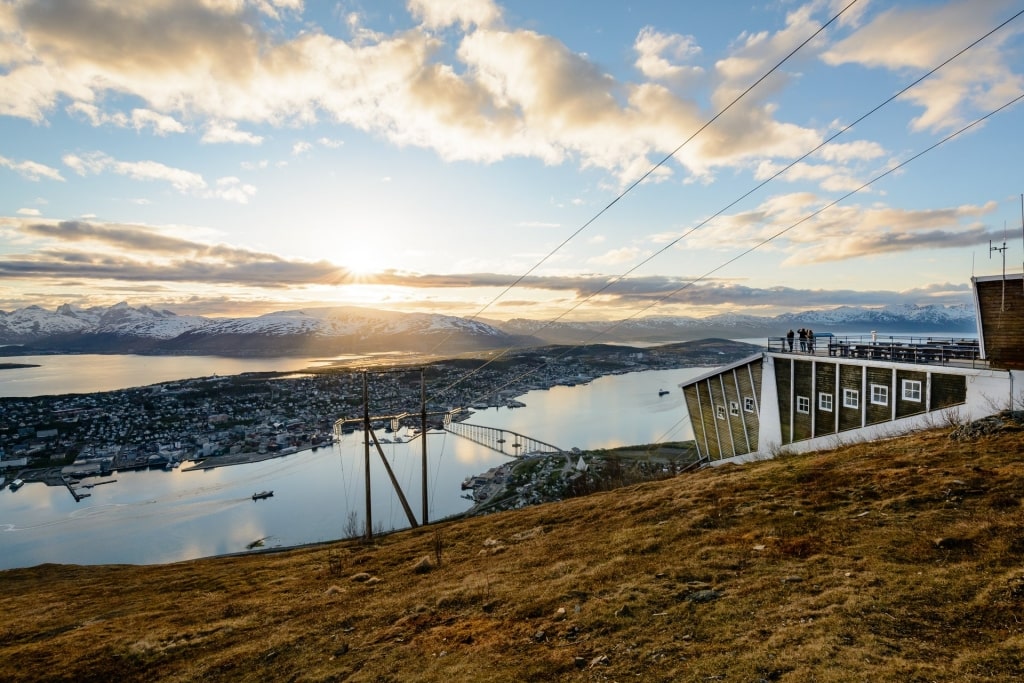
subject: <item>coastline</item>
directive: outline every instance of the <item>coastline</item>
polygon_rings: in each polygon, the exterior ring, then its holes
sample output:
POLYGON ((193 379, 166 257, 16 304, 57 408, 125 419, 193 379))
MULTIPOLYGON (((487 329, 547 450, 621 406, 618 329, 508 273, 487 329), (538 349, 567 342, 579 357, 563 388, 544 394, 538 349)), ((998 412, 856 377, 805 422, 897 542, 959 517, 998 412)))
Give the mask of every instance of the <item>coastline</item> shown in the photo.
POLYGON ((181 468, 181 471, 205 470, 234 465, 254 463, 272 459, 285 457, 317 448, 322 444, 311 444, 284 452, 271 452, 261 453, 257 452, 241 453, 218 456, 213 456, 197 461, 191 466, 181 468))

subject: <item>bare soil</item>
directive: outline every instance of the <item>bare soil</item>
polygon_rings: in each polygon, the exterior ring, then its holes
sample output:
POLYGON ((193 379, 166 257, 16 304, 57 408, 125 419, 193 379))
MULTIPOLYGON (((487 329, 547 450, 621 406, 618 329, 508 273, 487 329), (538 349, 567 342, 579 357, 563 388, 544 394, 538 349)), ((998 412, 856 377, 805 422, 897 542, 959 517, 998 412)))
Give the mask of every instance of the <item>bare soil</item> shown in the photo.
POLYGON ((710 469, 534 508, 433 525, 376 539, 153 566, 43 566, 0 572, 0 680, 9 681, 738 681, 1013 681, 1024 677, 1024 435, 1019 423, 1007 421, 981 434, 938 429, 902 438, 840 447, 834 451, 710 469))

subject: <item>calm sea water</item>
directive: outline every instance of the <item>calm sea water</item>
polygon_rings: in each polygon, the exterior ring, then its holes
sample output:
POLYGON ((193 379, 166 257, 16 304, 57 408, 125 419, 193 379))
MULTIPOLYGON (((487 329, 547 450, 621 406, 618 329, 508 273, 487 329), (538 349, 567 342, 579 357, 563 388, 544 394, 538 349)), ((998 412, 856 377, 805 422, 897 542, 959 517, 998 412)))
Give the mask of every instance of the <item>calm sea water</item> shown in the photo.
MULTIPOLYGON (((364 452, 361 434, 352 434, 330 447, 261 462, 202 471, 144 471, 116 473, 116 482, 93 487, 91 496, 76 503, 66 489, 31 482, 16 492, 0 490, 0 568, 30 566, 47 562, 79 564, 160 563, 246 550, 246 545, 261 539, 265 547, 283 547, 344 537, 351 510, 365 525, 364 452), (274 490, 272 499, 252 501, 253 492, 274 490)), ((599 378, 588 385, 530 392, 520 397, 526 408, 479 410, 468 422, 513 430, 564 448, 592 449, 693 438, 685 416, 679 383, 708 371, 709 367, 644 372, 599 378), (662 387, 671 393, 659 397, 662 387)), ((428 435, 428 513, 434 520, 464 511, 471 503, 460 497, 462 480, 507 461, 507 457, 454 435, 438 432, 428 435)), ((384 445, 384 450, 418 520, 422 512, 421 441, 384 445)), ((371 453, 372 516, 374 527, 403 528, 409 524, 375 451, 371 453)), ((143 382, 162 381, 149 374, 143 382)))
POLYGON ((297 371, 330 361, 305 358, 276 358, 244 359, 209 356, 153 356, 81 354, 0 357, 0 362, 38 365, 34 367, 0 370, 0 397, 21 397, 110 391, 171 381, 216 375, 233 375, 248 372, 297 371))

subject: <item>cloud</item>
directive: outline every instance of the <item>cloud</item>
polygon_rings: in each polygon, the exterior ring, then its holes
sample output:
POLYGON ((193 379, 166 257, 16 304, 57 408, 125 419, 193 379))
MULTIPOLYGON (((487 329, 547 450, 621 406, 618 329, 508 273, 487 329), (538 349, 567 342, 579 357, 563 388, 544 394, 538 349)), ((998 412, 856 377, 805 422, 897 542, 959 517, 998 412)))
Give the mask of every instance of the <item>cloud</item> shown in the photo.
MULTIPOLYGON (((180 121, 196 122, 205 142, 260 143, 263 137, 245 130, 255 125, 303 127, 325 119, 385 138, 395 145, 431 149, 444 159, 488 163, 517 156, 605 171, 621 185, 637 179, 821 25, 819 17, 836 5, 818 0, 794 7, 781 30, 739 35, 722 58, 710 64, 692 37, 644 27, 634 41, 637 82, 612 77, 605 67, 550 35, 505 25, 501 8, 491 0, 408 0, 407 11, 416 24, 386 34, 365 29, 359 12, 336 13, 352 36, 345 41, 310 23, 299 0, 189 0, 116 3, 105 0, 23 0, 5 7, 4 48, 0 48, 0 114, 42 122, 58 102, 71 101, 70 109, 93 122, 134 127, 164 134, 186 130, 180 121), (98 103, 136 99, 145 104, 129 114, 101 112, 98 103)), ((858 64, 901 71, 934 64, 965 27, 987 26, 1008 0, 986 3, 958 2, 924 10, 891 10, 862 25, 865 14, 848 14, 837 28, 851 35, 829 47, 827 33, 802 50, 786 68, 796 69, 817 59, 824 65, 858 64), (935 31, 909 31, 914 21, 935 31)), ((660 183, 681 172, 687 182, 708 182, 718 170, 797 157, 821 142, 821 132, 796 120, 784 120, 772 100, 794 77, 780 69, 660 168, 650 181, 660 183)), ((946 127, 967 108, 978 108, 1024 86, 1008 66, 1013 54, 998 40, 979 48, 907 97, 925 110, 912 124, 917 128, 946 127)), ((866 141, 829 146, 818 158, 836 167, 881 157, 882 147, 866 141)), ((839 168, 827 175, 808 166, 802 178, 830 189, 850 187, 857 170, 839 168)), ((332 148, 341 141, 320 137, 318 144, 332 148)), ((302 154, 311 143, 298 141, 292 153, 302 154)))
POLYGON ((312 149, 312 144, 308 142, 304 141, 299 141, 294 143, 292 147, 292 154, 297 156, 305 153, 312 149))
POLYGON ((96 151, 81 155, 67 154, 61 159, 67 166, 80 175, 98 174, 110 172, 142 181, 162 181, 168 183, 179 192, 207 198, 217 198, 244 204, 256 193, 256 188, 232 176, 219 179, 211 190, 201 174, 165 165, 151 160, 137 161, 124 161, 115 159, 104 153, 96 151))
POLYGON ((635 65, 644 76, 655 80, 680 81, 702 75, 704 71, 700 66, 683 66, 670 61, 665 54, 677 61, 683 61, 699 54, 701 50, 694 37, 675 34, 664 34, 649 26, 641 30, 634 44, 634 49, 638 55, 635 65))
MULTIPOLYGON (((871 68, 883 68, 901 73, 916 74, 931 68, 967 45, 964 36, 980 36, 993 28, 1014 5, 1007 0, 996 0, 980 3, 967 0, 955 0, 944 4, 910 8, 895 8, 882 13, 846 39, 840 41, 823 53, 822 59, 828 65, 857 64, 871 68)), ((999 105, 1024 88, 1024 77, 1015 72, 1008 61, 1013 53, 1005 44, 1022 29, 1012 26, 991 36, 904 96, 924 111, 910 123, 912 130, 950 130, 999 105)))
POLYGON ((243 183, 239 178, 231 176, 218 179, 213 195, 219 198, 243 204, 246 204, 250 198, 256 194, 256 188, 249 184, 243 183))
POLYGON ((45 178, 51 180, 64 181, 64 178, 58 170, 40 163, 28 160, 24 161, 16 161, 0 155, 0 167, 7 168, 14 171, 23 177, 31 181, 38 181, 45 178))
POLYGON ((183 193, 205 189, 207 185, 200 174, 185 170, 171 167, 155 161, 148 160, 131 162, 118 160, 98 151, 79 156, 75 154, 67 154, 61 159, 66 165, 80 175, 99 174, 108 171, 137 180, 169 182, 176 190, 183 193))
POLYGON ((770 247, 788 254, 782 265, 790 266, 829 262, 925 249, 957 248, 981 244, 998 237, 996 229, 985 229, 979 221, 996 210, 997 202, 923 210, 895 208, 879 204, 871 206, 837 205, 811 218, 807 218, 830 201, 813 193, 804 192, 773 196, 752 210, 720 217, 702 229, 687 236, 680 245, 689 248, 723 248, 722 235, 727 235, 730 248, 747 248, 771 239, 770 247))
POLYGON ((457 24, 465 28, 475 24, 481 27, 491 26, 499 21, 501 17, 501 10, 490 0, 408 0, 409 10, 415 17, 420 18, 425 26, 432 29, 443 28, 457 24))
POLYGON ((325 137, 320 137, 317 141, 321 146, 333 149, 337 149, 344 145, 344 141, 342 140, 325 137))
MULTIPOLYGON (((700 55, 691 38, 644 29, 637 38, 638 69, 649 82, 616 81, 599 65, 554 38, 531 31, 503 27, 500 7, 489 0, 411 0, 408 11, 422 24, 390 35, 361 31, 359 14, 349 15, 355 38, 348 43, 314 28, 291 35, 275 22, 281 11, 301 12, 301 3, 255 2, 264 20, 241 2, 195 0, 121 4, 98 0, 25 0, 10 9, 12 40, 25 49, 12 52, 0 79, 0 113, 41 121, 60 98, 70 98, 73 110, 93 120, 129 125, 133 118, 101 113, 95 104, 110 96, 133 96, 169 120, 137 119, 157 132, 180 130, 171 122, 208 119, 204 140, 256 143, 258 136, 238 131, 240 122, 306 125, 325 115, 340 123, 387 137, 392 143, 433 149, 445 159, 490 162, 509 157, 534 157, 552 165, 571 160, 583 167, 607 170, 624 183, 636 178, 707 120, 703 92, 674 93, 660 81, 678 84, 681 73, 699 74, 701 67, 680 64, 700 55), (450 51, 434 30, 457 42, 450 51)), ((699 177, 717 165, 731 165, 755 155, 770 156, 804 151, 820 137, 808 129, 775 121, 769 108, 744 106, 659 171, 654 180, 664 180, 680 165, 699 177)), ((777 36, 746 40, 736 57, 751 63, 743 78, 763 67, 764 44, 779 49, 792 35, 813 25, 804 15, 777 36)), ((742 81, 736 61, 716 64, 716 99, 742 81)))
POLYGON ((70 114, 84 116, 93 126, 112 125, 123 128, 131 127, 138 131, 149 129, 158 136, 165 136, 171 133, 184 133, 187 129, 173 117, 155 112, 148 109, 134 108, 128 116, 121 112, 108 113, 101 110, 95 105, 85 102, 74 102, 68 106, 67 110, 70 114))
MULTIPOLYGON (((237 246, 182 237, 183 226, 157 227, 92 221, 50 221, 27 218, 0 218, 0 231, 8 243, 22 248, 22 253, 8 253, 0 263, 0 280, 30 279, 41 290, 48 283, 78 283, 78 287, 104 288, 114 296, 146 288, 160 296, 166 286, 202 288, 229 287, 243 299, 258 299, 273 291, 277 297, 283 291, 314 291, 318 287, 334 288, 349 285, 405 288, 411 292, 404 300, 437 300, 437 291, 471 288, 504 288, 517 277, 506 273, 463 273, 441 274, 388 271, 370 276, 358 276, 329 262, 292 259, 237 246)), ((816 290, 780 287, 756 288, 732 280, 714 279, 695 283, 695 276, 638 276, 618 280, 602 273, 571 275, 530 275, 522 279, 521 292, 561 293, 565 306, 600 292, 592 301, 600 302, 602 319, 617 309, 630 316, 639 309, 662 301, 658 311, 666 314, 675 306, 699 307, 703 310, 725 307, 744 308, 800 309, 846 305, 874 306, 904 303, 966 303, 969 299, 969 286, 938 283, 907 291, 816 290)))
POLYGON ((33 208, 19 208, 16 213, 23 216, 40 216, 41 212, 37 209, 33 208))
POLYGON ((107 224, 84 221, 41 222, 15 218, 15 230, 23 236, 43 240, 43 244, 31 253, 7 255, 0 265, 0 278, 75 278, 83 280, 106 280, 129 283, 149 282, 153 283, 168 282, 242 286, 275 289, 313 285, 337 285, 352 281, 350 274, 344 269, 324 261, 289 260, 276 255, 222 244, 211 244, 183 238, 150 227, 127 224, 107 224))
POLYGON ((214 120, 208 123, 201 142, 206 143, 229 143, 254 145, 261 145, 264 137, 245 131, 238 130, 237 123, 233 121, 214 120))
POLYGON ((614 249, 592 258, 587 261, 590 263, 609 266, 626 264, 635 262, 645 255, 644 251, 636 247, 621 247, 623 248, 614 249))

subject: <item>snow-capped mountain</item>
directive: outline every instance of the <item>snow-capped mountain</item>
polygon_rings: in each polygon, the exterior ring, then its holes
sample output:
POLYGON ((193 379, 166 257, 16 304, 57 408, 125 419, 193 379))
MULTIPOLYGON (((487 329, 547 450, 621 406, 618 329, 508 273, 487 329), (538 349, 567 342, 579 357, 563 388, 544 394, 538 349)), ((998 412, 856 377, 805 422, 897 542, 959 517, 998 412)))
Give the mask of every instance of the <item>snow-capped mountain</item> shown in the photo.
POLYGON ((198 316, 179 316, 170 311, 145 307, 134 308, 123 302, 110 307, 79 309, 65 304, 53 312, 34 306, 7 313, 0 311, 0 345, 20 345, 19 353, 73 352, 120 353, 212 354, 237 356, 360 353, 379 351, 435 351, 454 352, 535 344, 538 340, 518 338, 484 323, 443 315, 398 313, 352 307, 318 308, 277 312, 250 318, 206 318, 198 316))
POLYGON ((902 305, 875 309, 845 306, 833 309, 788 313, 773 317, 726 313, 698 319, 684 316, 656 316, 618 321, 559 322, 552 324, 532 320, 518 319, 491 323, 509 333, 534 335, 552 343, 609 342, 659 342, 688 340, 711 336, 742 338, 782 336, 790 329, 805 327, 816 331, 843 334, 867 333, 873 330, 886 334, 935 333, 976 333, 976 321, 973 308, 968 306, 902 305))
POLYGON ((34 305, 8 313, 0 310, 0 345, 19 345, 5 349, 6 355, 57 352, 243 355, 329 355, 383 351, 413 351, 446 354, 476 350, 559 343, 683 341, 706 337, 746 338, 784 335, 787 330, 805 326, 820 332, 847 333, 975 333, 974 310, 966 306, 892 306, 878 309, 843 307, 765 317, 728 313, 701 319, 681 316, 658 316, 618 321, 559 322, 552 324, 534 320, 480 321, 436 314, 391 312, 354 307, 313 308, 277 312, 249 318, 210 318, 181 315, 144 306, 135 308, 123 302, 110 307, 78 308, 66 304, 51 312, 34 305))

